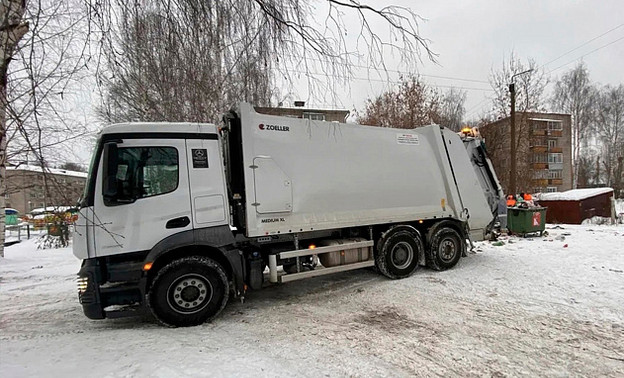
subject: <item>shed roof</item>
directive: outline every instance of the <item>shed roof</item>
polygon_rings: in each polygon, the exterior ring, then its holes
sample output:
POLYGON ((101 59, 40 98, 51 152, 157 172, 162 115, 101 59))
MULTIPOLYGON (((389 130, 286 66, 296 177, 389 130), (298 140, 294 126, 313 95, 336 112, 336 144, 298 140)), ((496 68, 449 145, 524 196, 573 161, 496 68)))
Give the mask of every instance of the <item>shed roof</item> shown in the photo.
POLYGON ((597 196, 606 193, 613 192, 612 188, 602 187, 604 188, 595 188, 575 189, 563 192, 547 193, 542 193, 537 196, 538 200, 547 201, 578 201, 597 196))

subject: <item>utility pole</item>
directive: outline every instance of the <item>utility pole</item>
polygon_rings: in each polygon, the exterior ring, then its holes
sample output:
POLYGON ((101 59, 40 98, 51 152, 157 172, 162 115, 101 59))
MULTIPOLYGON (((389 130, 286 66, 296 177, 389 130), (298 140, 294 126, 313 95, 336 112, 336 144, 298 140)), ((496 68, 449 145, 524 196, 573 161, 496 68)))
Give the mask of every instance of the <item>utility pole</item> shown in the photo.
POLYGON ((510 157, 511 161, 510 174, 510 179, 509 183, 508 194, 516 195, 516 172, 517 168, 516 155, 516 142, 515 111, 515 83, 513 83, 513 77, 512 82, 509 86, 509 89, 511 97, 510 134, 511 145, 510 146, 510 157))
POLYGON ((511 161, 510 174, 510 179, 509 183, 508 194, 516 195, 517 183, 516 184, 517 170, 516 152, 517 143, 516 139, 515 108, 515 94, 516 96, 514 78, 517 76, 531 72, 534 69, 530 69, 525 71, 515 74, 511 77, 511 82, 509 85, 509 89, 511 97, 510 132, 510 138, 511 142, 510 149, 510 157, 511 161))

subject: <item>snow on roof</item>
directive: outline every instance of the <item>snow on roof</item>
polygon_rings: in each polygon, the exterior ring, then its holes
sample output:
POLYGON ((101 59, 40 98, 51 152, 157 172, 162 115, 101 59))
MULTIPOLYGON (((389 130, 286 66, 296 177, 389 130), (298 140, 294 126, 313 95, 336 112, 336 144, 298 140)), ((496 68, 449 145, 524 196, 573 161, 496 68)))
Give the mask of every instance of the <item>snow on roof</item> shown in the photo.
POLYGON ((562 122, 562 120, 555 119, 543 118, 529 118, 529 120, 537 121, 550 122, 562 122))
POLYGON ((576 189, 563 192, 547 193, 543 193, 539 194, 539 200, 546 201, 579 201, 606 193, 613 192, 613 188, 588 188, 584 189, 576 189))
POLYGON ((36 208, 31 210, 31 214, 41 214, 46 213, 63 212, 68 211, 73 207, 69 206, 47 206, 49 207, 41 208, 36 208))
MULTIPOLYGON (((52 174, 57 175, 61 175, 70 176, 74 177, 87 178, 87 173, 81 172, 62 169, 50 168, 46 168, 45 171, 52 174)), ((42 172, 42 168, 38 166, 24 165, 20 165, 16 167, 7 166, 6 169, 8 170, 12 170, 16 171, 21 170, 35 172, 42 172)))

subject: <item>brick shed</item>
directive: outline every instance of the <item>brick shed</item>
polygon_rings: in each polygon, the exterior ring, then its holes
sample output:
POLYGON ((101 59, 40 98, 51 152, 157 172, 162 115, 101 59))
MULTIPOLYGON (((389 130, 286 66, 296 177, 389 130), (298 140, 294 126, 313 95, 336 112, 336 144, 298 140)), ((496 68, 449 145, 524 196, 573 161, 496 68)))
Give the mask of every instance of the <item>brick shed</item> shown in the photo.
POLYGON ((546 223, 581 224, 584 219, 588 219, 596 216, 607 217, 611 217, 611 199, 613 196, 613 188, 589 188, 587 189, 576 189, 563 192, 551 193, 543 193, 536 196, 540 205, 548 208, 546 215, 546 223))

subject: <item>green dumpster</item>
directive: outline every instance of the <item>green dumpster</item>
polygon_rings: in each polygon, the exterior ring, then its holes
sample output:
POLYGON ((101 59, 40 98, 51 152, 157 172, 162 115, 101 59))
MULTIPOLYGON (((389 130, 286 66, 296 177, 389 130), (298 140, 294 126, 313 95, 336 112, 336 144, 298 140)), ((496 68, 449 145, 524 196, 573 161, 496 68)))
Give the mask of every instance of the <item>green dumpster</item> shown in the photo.
POLYGON ((524 236, 531 233, 538 233, 542 235, 545 229, 546 212, 547 207, 523 208, 510 207, 508 208, 507 221, 507 227, 510 232, 514 234, 518 234, 524 236))

